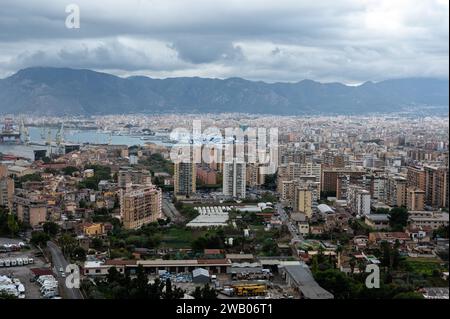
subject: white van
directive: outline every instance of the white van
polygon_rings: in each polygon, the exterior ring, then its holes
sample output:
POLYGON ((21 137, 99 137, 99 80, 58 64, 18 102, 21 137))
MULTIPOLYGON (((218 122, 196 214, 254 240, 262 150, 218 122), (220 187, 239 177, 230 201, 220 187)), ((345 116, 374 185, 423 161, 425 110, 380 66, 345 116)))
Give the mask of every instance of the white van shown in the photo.
POLYGON ((25 257, 26 258, 22 258, 23 262, 23 265, 28 265, 29 261, 29 259, 25 257))
POLYGON ((16 261, 18 266, 23 266, 23 262, 22 258, 17 258, 16 261))
POLYGON ((46 281, 42 283, 41 289, 48 287, 56 287, 58 286, 58 282, 54 281, 46 281))
POLYGON ((45 298, 52 298, 59 295, 58 294, 56 291, 49 291, 43 294, 44 299, 45 298))
POLYGON ((4 260, 0 260, 0 267, 4 267, 5 265, 5 264, 4 260))
POLYGON ((11 261, 8 259, 7 259, 3 262, 5 263, 5 267, 10 267, 11 265, 11 261))
POLYGON ((40 292, 44 295, 49 292, 55 291, 54 292, 58 291, 57 290, 57 287, 53 286, 43 286, 42 288, 41 286, 40 292))
POLYGON ((28 262, 29 264, 33 264, 34 263, 34 259, 32 258, 28 258, 28 262))
POLYGON ((11 261, 11 265, 12 267, 17 266, 17 260, 16 259, 12 259, 11 261))

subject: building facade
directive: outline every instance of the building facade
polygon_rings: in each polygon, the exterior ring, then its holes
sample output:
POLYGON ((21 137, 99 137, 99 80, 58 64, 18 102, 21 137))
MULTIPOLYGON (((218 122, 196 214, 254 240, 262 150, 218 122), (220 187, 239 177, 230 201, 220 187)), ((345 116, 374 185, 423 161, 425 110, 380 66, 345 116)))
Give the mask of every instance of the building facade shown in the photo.
POLYGON ((125 229, 137 229, 146 224, 157 221, 158 218, 161 218, 162 208, 162 193, 160 189, 152 185, 133 185, 125 189, 120 191, 120 209, 122 221, 125 229))

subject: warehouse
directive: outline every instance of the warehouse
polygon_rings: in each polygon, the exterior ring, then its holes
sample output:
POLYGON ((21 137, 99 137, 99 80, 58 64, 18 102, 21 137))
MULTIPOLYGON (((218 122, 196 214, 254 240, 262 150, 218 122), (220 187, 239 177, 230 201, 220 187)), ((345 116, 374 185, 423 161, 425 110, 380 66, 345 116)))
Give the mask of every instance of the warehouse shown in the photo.
POLYGON ((197 268, 193 270, 192 275, 193 275, 192 280, 195 283, 201 283, 205 284, 210 282, 210 276, 208 270, 207 270, 203 268, 197 268))

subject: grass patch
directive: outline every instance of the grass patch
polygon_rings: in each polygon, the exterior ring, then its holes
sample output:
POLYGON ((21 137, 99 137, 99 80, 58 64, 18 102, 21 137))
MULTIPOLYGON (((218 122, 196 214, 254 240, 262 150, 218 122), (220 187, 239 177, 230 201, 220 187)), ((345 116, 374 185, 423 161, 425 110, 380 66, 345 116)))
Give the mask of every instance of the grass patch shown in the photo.
POLYGON ((162 235, 160 247, 169 248, 191 248, 191 243, 196 239, 201 236, 202 236, 209 232, 206 230, 198 230, 194 229, 178 228, 173 227, 168 229, 162 233, 162 235))
POLYGON ((413 271, 412 272, 427 276, 432 276, 434 270, 441 270, 442 268, 441 263, 442 263, 439 259, 435 258, 415 258, 407 257, 405 261, 409 270, 413 271))

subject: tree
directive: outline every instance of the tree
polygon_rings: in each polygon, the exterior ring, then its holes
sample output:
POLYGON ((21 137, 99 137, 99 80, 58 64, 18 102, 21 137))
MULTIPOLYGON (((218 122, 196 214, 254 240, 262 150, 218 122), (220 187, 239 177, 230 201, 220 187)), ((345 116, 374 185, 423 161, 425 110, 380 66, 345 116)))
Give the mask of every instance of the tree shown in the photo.
POLYGON ((118 271, 116 267, 111 267, 110 269, 109 267, 108 273, 106 276, 108 283, 118 283, 120 282, 122 278, 121 278, 122 276, 118 271))
POLYGON ((60 237, 59 242, 59 243, 62 249, 62 252, 67 256, 71 256, 73 251, 78 245, 78 244, 75 238, 72 236, 68 234, 64 234, 60 237))
POLYGON ((52 237, 56 236, 59 230, 59 225, 53 222, 47 222, 43 224, 43 228, 44 232, 48 234, 48 235, 52 237))
POLYGON ((441 226, 437 229, 433 231, 433 238, 449 238, 449 225, 445 225, 447 226, 441 226))
POLYGON ((390 226, 393 230, 404 231, 402 230, 406 227, 408 220, 408 212, 406 208, 404 207, 396 207, 391 210, 389 214, 389 222, 390 226))
POLYGON ((101 250, 103 247, 103 240, 100 238, 93 238, 91 242, 91 245, 90 245, 93 249, 97 250, 101 250))
POLYGON ((382 255, 381 264, 382 266, 387 267, 391 267, 391 248, 388 242, 384 241, 381 244, 382 255))
POLYGON ((412 291, 410 292, 404 292, 396 294, 393 298, 394 299, 424 299, 423 295, 417 292, 412 292, 412 291))
POLYGON ((346 275, 346 274, 336 269, 327 269, 329 270, 321 271, 317 272, 314 276, 318 284, 325 289, 333 294, 335 299, 346 299, 355 298, 358 294, 361 288, 362 284, 357 283, 353 278, 346 275))
POLYGON ((48 241, 50 240, 50 236, 46 233, 41 231, 34 231, 33 233, 32 231, 31 243, 37 246, 45 246, 47 242, 48 241))
POLYGON ((217 299, 218 294, 214 288, 209 286, 209 284, 206 284, 206 285, 201 288, 202 287, 197 286, 192 295, 195 299, 217 299))
POLYGON ((349 263, 351 271, 352 275, 353 274, 355 269, 356 263, 356 259, 353 255, 350 259, 349 263))
POLYGON ((165 291, 163 294, 163 299, 168 299, 170 300, 175 299, 179 299, 183 297, 185 292, 181 288, 177 287, 172 287, 172 284, 170 278, 167 278, 166 281, 165 287, 165 291))
POLYGON ((277 242, 271 238, 268 238, 264 240, 262 247, 262 251, 263 251, 265 255, 270 256, 274 256, 278 255, 279 252, 277 242))
POLYGON ((84 261, 86 258, 86 251, 81 247, 79 246, 75 248, 72 253, 72 257, 77 260, 84 261))
POLYGON ((13 295, 7 293, 3 291, 0 291, 0 300, 5 299, 17 299, 17 297, 13 295))
POLYGON ((10 231, 11 237, 13 237, 17 234, 19 230, 19 226, 16 220, 14 215, 13 214, 9 214, 7 219, 7 223, 9 231, 10 231))
POLYGON ((70 175, 70 176, 75 172, 79 171, 78 168, 72 166, 68 166, 62 169, 64 175, 70 175))

